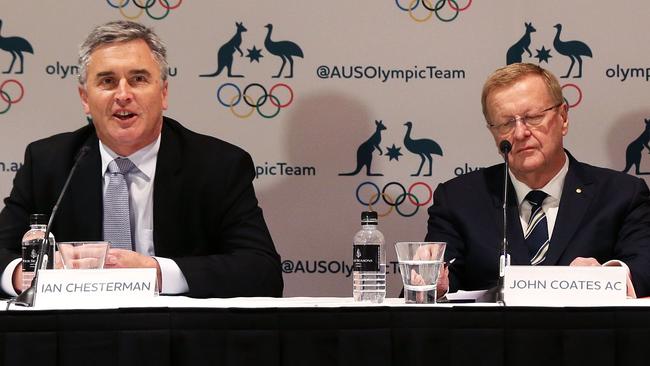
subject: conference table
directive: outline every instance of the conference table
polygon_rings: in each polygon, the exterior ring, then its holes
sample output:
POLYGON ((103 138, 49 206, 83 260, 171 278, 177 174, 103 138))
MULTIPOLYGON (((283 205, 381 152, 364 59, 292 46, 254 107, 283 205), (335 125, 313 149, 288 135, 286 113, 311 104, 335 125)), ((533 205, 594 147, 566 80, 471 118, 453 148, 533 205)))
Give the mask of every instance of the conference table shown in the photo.
POLYGON ((355 304, 351 298, 267 298, 195 299, 185 297, 158 296, 149 299, 120 304, 107 302, 50 308, 21 308, 13 306, 0 313, 0 360, 3 365, 243 365, 373 365, 650 365, 650 299, 628 300, 615 306, 583 307, 518 307, 479 303, 417 305, 405 304, 403 299, 386 299, 382 305, 355 304))

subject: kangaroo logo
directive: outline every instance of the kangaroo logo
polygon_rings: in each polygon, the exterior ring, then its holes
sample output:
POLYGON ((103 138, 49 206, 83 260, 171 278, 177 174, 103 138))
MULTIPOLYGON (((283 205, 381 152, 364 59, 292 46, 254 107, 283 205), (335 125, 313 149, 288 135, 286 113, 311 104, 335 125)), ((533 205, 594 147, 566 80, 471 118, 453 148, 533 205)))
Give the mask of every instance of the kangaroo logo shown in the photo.
POLYGON ((428 139, 411 139, 412 123, 409 121, 404 124, 407 128, 407 130, 404 139, 404 145, 407 150, 412 153, 420 156, 421 162, 417 172, 410 176, 419 176, 425 162, 425 157, 428 161, 429 165, 429 170, 428 174, 424 174, 424 176, 432 176, 432 154, 443 156, 442 148, 434 140, 428 139))
POLYGON ((281 77, 282 72, 288 60, 289 61, 290 67, 289 75, 285 78, 293 78, 293 56, 303 58, 304 56, 302 50, 296 43, 289 41, 275 41, 271 40, 271 36, 273 29, 273 25, 268 23, 265 27, 268 31, 263 45, 270 54, 280 57, 282 61, 281 67, 277 75, 273 76, 273 78, 277 78, 281 77))
MULTIPOLYGON (((556 24, 554 27, 556 31, 553 43, 553 47, 558 54, 568 57, 571 61, 567 74, 560 77, 565 78, 570 77, 576 62, 578 63, 578 71, 574 78, 582 78, 582 57, 593 57, 592 51, 584 42, 576 40, 566 41, 562 41, 560 38, 562 30, 562 24, 556 24)), ((525 33, 517 42, 508 49, 506 56, 506 64, 510 64, 522 62, 522 57, 525 51, 530 59, 534 56, 530 50, 531 42, 531 33, 536 32, 536 30, 531 23, 524 23, 525 27, 525 33)), ((538 59, 539 63, 548 61, 551 57, 551 50, 542 45, 541 49, 536 49, 537 53, 534 57, 538 59)))
POLYGON ((224 68, 227 68, 228 77, 244 77, 244 75, 238 75, 232 74, 232 69, 235 51, 239 51, 240 57, 243 57, 243 53, 240 48, 242 41, 242 33, 248 30, 243 26, 242 22, 236 22, 236 32, 234 36, 220 47, 218 51, 218 67, 215 73, 199 75, 201 77, 211 77, 218 76, 224 68))
POLYGON ((561 41, 560 36, 562 29, 562 25, 557 23, 554 27, 558 30, 557 31, 553 42, 553 46, 558 53, 568 57, 572 60, 567 74, 560 78, 565 78, 569 77, 577 59, 579 68, 578 75, 574 76, 574 78, 582 78, 582 60, 581 56, 593 57, 591 49, 584 43, 576 40, 570 41, 561 41))
POLYGON ((531 43, 531 38, 530 34, 537 31, 536 30, 531 23, 524 23, 525 27, 525 32, 521 39, 509 48, 507 52, 506 59, 507 65, 518 63, 522 62, 522 56, 525 51, 528 53, 529 57, 532 57, 532 53, 529 48, 531 43))
POLYGON ((377 173, 371 173, 371 165, 373 157, 373 152, 376 148, 382 156, 383 153, 379 145, 381 142, 381 131, 386 130, 386 128, 381 120, 375 122, 376 128, 375 132, 371 136, 371 137, 360 145, 357 150, 357 166, 354 172, 346 173, 340 173, 339 176, 350 176, 357 175, 365 165, 366 169, 366 174, 369 176, 383 176, 383 174, 377 173))
POLYGON ((643 149, 645 147, 650 151, 650 119, 644 119, 645 123, 645 128, 641 135, 631 142, 628 146, 626 150, 626 165, 623 172, 627 173, 632 166, 635 165, 635 175, 650 175, 650 172, 640 172, 640 166, 643 149))
MULTIPOLYGON (((17 56, 20 60, 20 70, 15 72, 15 74, 23 74, 23 52, 25 52, 33 54, 34 52, 32 47, 30 43, 25 39, 21 37, 2 37, 1 32, 0 34, 0 49, 9 52, 12 56, 12 60, 8 70, 2 72, 5 74, 11 73, 13 69, 17 56)), ((0 20, 0 32, 2 27, 2 20, 0 20)))

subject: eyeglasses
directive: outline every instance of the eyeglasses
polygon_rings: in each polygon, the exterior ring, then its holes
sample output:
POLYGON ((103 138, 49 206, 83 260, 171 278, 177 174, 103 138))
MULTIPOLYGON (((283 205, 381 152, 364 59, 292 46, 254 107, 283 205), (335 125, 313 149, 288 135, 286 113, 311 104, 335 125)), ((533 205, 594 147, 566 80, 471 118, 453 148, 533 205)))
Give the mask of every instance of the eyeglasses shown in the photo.
POLYGON ((544 122, 546 116, 546 112, 550 111, 562 105, 564 103, 562 102, 547 108, 537 113, 532 115, 522 116, 516 116, 511 118, 506 122, 499 124, 492 124, 488 122, 488 128, 492 129, 502 135, 508 134, 514 130, 517 121, 519 121, 523 124, 529 127, 537 126, 544 122))

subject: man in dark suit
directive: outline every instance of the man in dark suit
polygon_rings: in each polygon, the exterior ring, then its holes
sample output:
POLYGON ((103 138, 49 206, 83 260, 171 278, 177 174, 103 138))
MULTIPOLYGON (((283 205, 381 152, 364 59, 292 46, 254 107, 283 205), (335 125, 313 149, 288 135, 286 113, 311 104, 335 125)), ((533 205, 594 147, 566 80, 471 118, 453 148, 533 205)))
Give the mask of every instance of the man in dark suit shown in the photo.
MULTIPOLYGON (((504 140, 511 142, 507 218, 511 264, 558 265, 620 265, 629 268, 628 295, 650 296, 650 200, 646 181, 622 173, 581 163, 564 149, 563 138, 568 132, 568 108, 557 80, 550 72, 532 64, 513 64, 497 70, 486 80, 482 95, 483 113, 497 146, 504 140), (543 192, 539 201, 535 201, 533 191, 543 192), (535 236, 540 238, 535 245, 535 236)), ((503 203, 504 163, 461 176, 439 185, 434 194, 434 203, 429 209, 427 241, 444 241, 448 243, 445 255, 447 261, 455 260, 443 275, 438 293, 449 291, 486 289, 497 285, 503 223, 502 207, 503 203)))
POLYGON ((162 293, 187 295, 197 297, 281 296, 283 285, 279 258, 266 225, 253 188, 254 169, 251 156, 239 148, 218 139, 194 133, 175 121, 162 115, 167 106, 167 67, 165 46, 150 29, 134 22, 116 21, 95 28, 80 48, 80 79, 79 92, 85 112, 91 116, 93 123, 74 132, 56 135, 30 144, 26 150, 24 165, 17 173, 12 190, 0 215, 0 269, 4 269, 2 280, 3 293, 10 295, 19 292, 22 281, 20 266, 21 236, 29 229, 28 216, 33 213, 50 213, 78 151, 85 145, 90 150, 79 164, 51 230, 58 241, 107 240, 116 233, 106 229, 115 211, 106 198, 115 173, 109 172, 112 162, 128 161, 131 167, 124 175, 128 188, 128 218, 123 218, 131 232, 126 249, 110 248, 106 262, 106 268, 156 268, 162 293))

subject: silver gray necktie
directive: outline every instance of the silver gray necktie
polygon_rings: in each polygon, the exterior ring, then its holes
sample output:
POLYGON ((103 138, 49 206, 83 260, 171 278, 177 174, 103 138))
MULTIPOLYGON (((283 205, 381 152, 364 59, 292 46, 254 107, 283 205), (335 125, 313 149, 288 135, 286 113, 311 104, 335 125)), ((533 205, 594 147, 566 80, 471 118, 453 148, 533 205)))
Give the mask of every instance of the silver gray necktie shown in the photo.
POLYGON ((525 199, 531 204, 531 215, 528 223, 528 227, 524 235, 525 241, 528 247, 530 260, 532 265, 537 265, 543 262, 549 247, 549 243, 547 220, 542 204, 544 200, 548 195, 544 192, 539 190, 534 190, 529 192, 525 199))
POLYGON ((130 220, 130 208, 128 184, 127 185, 126 176, 135 166, 129 159, 123 158, 117 158, 108 164, 109 177, 109 181, 104 198, 104 221, 103 226, 104 240, 112 242, 110 247, 124 249, 133 250, 130 220))

